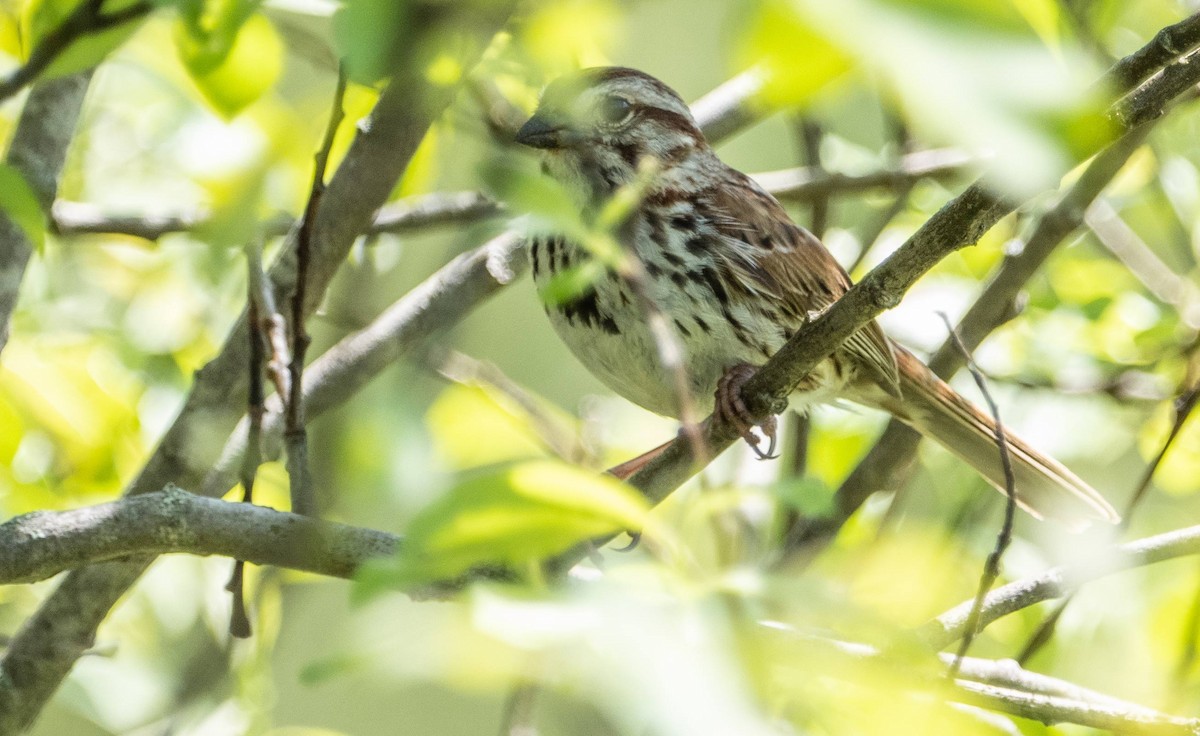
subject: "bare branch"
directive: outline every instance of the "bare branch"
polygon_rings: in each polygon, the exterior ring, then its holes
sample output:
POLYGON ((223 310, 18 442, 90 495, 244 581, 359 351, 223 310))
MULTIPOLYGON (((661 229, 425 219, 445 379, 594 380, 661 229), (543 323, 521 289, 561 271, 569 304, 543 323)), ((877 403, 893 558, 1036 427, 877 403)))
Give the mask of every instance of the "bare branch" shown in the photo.
MULTIPOLYGON (((417 195, 392 202, 381 208, 365 234, 403 234, 438 226, 471 224, 503 214, 502 206, 478 192, 466 191, 417 195)), ((201 210, 145 215, 107 214, 98 206, 86 203, 59 200, 53 204, 52 223, 55 232, 65 236, 98 235, 124 235, 153 241, 169 234, 202 229, 209 221, 210 213, 201 210)), ((267 236, 286 235, 296 224, 295 219, 280 215, 262 224, 262 233, 267 236)))
MULTIPOLYGON (((1117 546, 1112 552, 1087 563, 1053 568, 1037 576, 1005 585, 987 594, 980 613, 980 625, 985 626, 1004 616, 1044 601, 1061 597, 1085 583, 1120 571, 1194 554, 1200 553, 1200 527, 1189 527, 1117 546)), ((921 627, 918 632, 922 639, 939 649, 957 640, 964 634, 972 601, 966 601, 921 627)))
MULTIPOLYGON (((36 84, 25 102, 5 160, 24 176, 44 209, 54 201, 68 146, 74 134, 80 110, 90 82, 90 72, 36 84)), ((32 246, 26 233, 4 213, 0 210, 0 351, 5 347, 9 333, 9 327, 26 266, 32 252, 32 246)))
POLYGON ((114 502, 68 511, 31 513, 0 524, 0 580, 5 584, 33 582, 46 579, 64 570, 138 554, 188 553, 198 555, 216 555, 347 579, 366 560, 395 554, 400 539, 393 534, 334 523, 321 522, 296 514, 276 511, 262 506, 204 498, 169 485, 167 490, 123 498, 114 502))
POLYGON ((967 173, 980 164, 980 160, 955 149, 932 149, 905 154, 893 167, 858 175, 830 172, 819 167, 811 166, 754 174, 753 178, 778 199, 785 202, 810 203, 836 195, 843 195, 878 189, 902 191, 921 179, 947 180, 967 173))
POLYGON ((1168 63, 1200 43, 1200 13, 1196 13, 1175 24, 1161 29, 1150 42, 1134 53, 1117 61, 1105 75, 1105 82, 1109 84, 1113 92, 1120 94, 1131 90, 1159 71, 1168 63))
MULTIPOLYGON (((456 323, 488 297, 515 279, 527 266, 523 242, 511 232, 458 257, 392 305, 368 326, 344 338, 310 365, 305 373, 303 398, 309 420, 344 402, 383 370, 397 361, 428 337, 456 323)), ((246 447, 248 423, 244 418, 203 483, 202 492, 213 497, 223 495, 236 481, 237 470, 246 447)), ((265 446, 269 455, 277 448, 283 431, 282 407, 277 397, 271 397, 263 429, 265 446)))
MULTIPOLYGON (((1060 679, 1025 670, 1011 660, 998 661, 968 657, 962 659, 958 674, 950 683, 933 671, 923 669, 909 657, 899 657, 866 644, 834 640, 803 633, 781 623, 768 621, 759 624, 758 633, 765 636, 776 651, 782 647, 785 657, 821 662, 825 666, 822 675, 861 681, 864 665, 876 668, 895 669, 913 691, 1046 723, 1073 723, 1114 730, 1120 733, 1149 734, 1156 736, 1191 736, 1200 724, 1200 720, 1181 718, 1097 692, 1060 679)), ((955 661, 954 655, 940 654, 941 663, 949 665, 955 661)))
POLYGON ((692 104, 692 111, 709 141, 713 142, 724 139, 760 120, 769 112, 758 98, 765 84, 765 74, 761 69, 752 68, 727 81, 692 104))

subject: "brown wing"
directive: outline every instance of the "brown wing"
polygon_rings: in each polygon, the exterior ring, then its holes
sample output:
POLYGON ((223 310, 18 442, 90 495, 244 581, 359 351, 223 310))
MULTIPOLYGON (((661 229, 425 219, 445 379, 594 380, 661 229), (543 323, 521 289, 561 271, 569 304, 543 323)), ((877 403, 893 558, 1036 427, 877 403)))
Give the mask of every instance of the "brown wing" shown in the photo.
MULTIPOLYGON (((721 250, 728 259, 727 265, 747 282, 756 284, 761 291, 777 300, 777 306, 798 325, 828 308, 850 288, 851 282, 845 271, 816 237, 792 222, 779 202, 739 172, 729 169, 731 176, 724 180, 730 185, 707 190, 701 198, 711 224, 733 247, 721 250)), ((872 322, 846 340, 845 349, 887 393, 899 396, 899 381, 897 365, 890 341, 876 322, 872 322)))

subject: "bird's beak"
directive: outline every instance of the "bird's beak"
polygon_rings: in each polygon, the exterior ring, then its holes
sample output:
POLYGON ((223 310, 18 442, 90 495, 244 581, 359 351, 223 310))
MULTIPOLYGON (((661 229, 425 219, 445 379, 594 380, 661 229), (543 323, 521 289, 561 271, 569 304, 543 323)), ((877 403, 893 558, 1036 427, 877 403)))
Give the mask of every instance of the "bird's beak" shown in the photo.
POLYGON ((517 143, 534 148, 543 149, 556 149, 562 147, 566 141, 565 130, 564 126, 554 124, 535 114, 520 129, 514 138, 517 143))

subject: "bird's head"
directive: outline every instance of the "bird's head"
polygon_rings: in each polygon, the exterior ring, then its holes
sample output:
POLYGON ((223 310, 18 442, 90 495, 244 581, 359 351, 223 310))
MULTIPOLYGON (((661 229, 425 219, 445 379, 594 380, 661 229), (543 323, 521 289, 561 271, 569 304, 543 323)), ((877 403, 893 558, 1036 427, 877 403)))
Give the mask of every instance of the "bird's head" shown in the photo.
POLYGON ((547 173, 567 184, 579 185, 589 197, 603 196, 634 180, 640 162, 647 157, 653 158, 662 167, 668 168, 687 159, 693 152, 707 148, 704 137, 686 105, 676 92, 660 81, 640 71, 622 67, 598 67, 583 70, 557 79, 545 88, 536 111, 516 135, 516 142, 544 151, 547 173))

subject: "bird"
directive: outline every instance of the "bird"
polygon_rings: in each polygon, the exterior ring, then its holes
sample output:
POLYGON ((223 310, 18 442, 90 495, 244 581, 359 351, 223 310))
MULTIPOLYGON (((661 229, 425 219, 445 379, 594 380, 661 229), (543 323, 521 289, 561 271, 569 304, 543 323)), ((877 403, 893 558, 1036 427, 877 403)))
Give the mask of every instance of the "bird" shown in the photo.
MULTIPOLYGON (((553 328, 583 365, 612 391, 656 414, 680 418, 690 403, 697 412, 722 414, 757 450, 756 426, 774 442, 775 419, 750 417, 740 398, 740 386, 806 323, 826 310, 851 287, 850 277, 818 238, 791 220, 782 205, 748 176, 723 162, 706 140, 685 102, 671 87, 647 73, 625 66, 587 68, 555 78, 542 91, 535 113, 516 131, 515 142, 539 152, 542 173, 560 184, 586 221, 596 222, 616 195, 633 190, 636 202, 612 229, 612 236, 637 268, 617 268, 610 262, 597 263, 595 249, 566 233, 542 232, 529 239, 532 275, 553 328), (652 328, 656 315, 682 353, 682 382, 664 365, 662 336, 652 328), (567 274, 591 274, 573 293, 563 296, 561 284, 567 274)), ((887 337, 876 321, 854 333, 799 384, 788 401, 797 411, 844 400, 885 411, 958 456, 1003 493, 1007 487, 993 419, 940 379, 915 355, 887 337)), ((1060 463, 1006 431, 1017 505, 1032 515, 1079 528, 1095 521, 1118 523, 1119 515, 1100 493, 1060 463)), ((645 463, 636 459, 625 466, 625 476, 645 463)))

